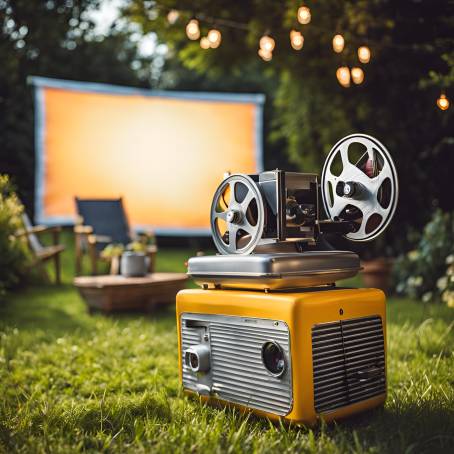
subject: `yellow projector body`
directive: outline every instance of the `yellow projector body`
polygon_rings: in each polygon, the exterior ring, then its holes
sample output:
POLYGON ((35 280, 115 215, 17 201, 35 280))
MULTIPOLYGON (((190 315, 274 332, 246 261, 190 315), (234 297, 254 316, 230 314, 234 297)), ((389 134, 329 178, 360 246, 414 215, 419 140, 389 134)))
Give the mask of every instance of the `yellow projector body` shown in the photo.
POLYGON ((382 291, 375 289, 344 289, 326 286, 317 288, 270 292, 252 290, 198 289, 180 291, 177 296, 177 315, 180 380, 185 391, 198 394, 210 403, 231 405, 274 420, 283 419, 293 423, 313 425, 320 419, 327 421, 342 418, 383 404, 386 398, 386 328, 385 297, 382 291))

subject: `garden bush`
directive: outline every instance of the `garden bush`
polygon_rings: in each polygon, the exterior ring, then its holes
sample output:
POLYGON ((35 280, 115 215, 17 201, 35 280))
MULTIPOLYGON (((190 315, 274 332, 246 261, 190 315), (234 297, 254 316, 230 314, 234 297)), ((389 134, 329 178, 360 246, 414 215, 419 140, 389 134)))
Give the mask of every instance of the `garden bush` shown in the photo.
POLYGON ((450 306, 454 307, 454 213, 446 213, 437 209, 430 222, 425 227, 414 249, 396 259, 394 269, 395 287, 397 293, 420 299, 425 302, 444 302, 450 306))
POLYGON ((0 296, 6 290, 19 284, 25 276, 27 268, 30 258, 27 245, 25 241, 16 237, 15 233, 23 227, 22 216, 24 209, 14 190, 14 188, 8 176, 0 174, 0 296))

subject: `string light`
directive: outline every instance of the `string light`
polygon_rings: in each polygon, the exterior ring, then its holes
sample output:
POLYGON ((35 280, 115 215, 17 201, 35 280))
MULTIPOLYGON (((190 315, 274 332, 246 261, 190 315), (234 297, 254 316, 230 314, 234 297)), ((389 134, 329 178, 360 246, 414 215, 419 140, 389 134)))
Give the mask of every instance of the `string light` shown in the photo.
POLYGON ((333 37, 332 44, 334 52, 339 53, 340 53, 343 51, 345 43, 345 41, 342 35, 338 34, 337 34, 333 37))
POLYGON ((369 63, 371 57, 371 53, 370 49, 366 46, 362 46, 360 47, 359 47, 357 52, 358 54, 358 58, 361 63, 369 63))
POLYGON ((357 84, 357 85, 362 83, 364 79, 364 72, 361 68, 357 67, 353 67, 351 70, 351 77, 354 83, 357 84))
POLYGON ((179 17, 179 13, 177 10, 173 9, 168 12, 167 17, 168 22, 172 25, 177 21, 179 17))
MULTIPOLYGON (((216 29, 211 29, 205 37, 200 38, 201 33, 198 19, 193 18, 186 24, 186 31, 187 37, 191 40, 200 40, 200 45, 201 49, 216 48, 220 46, 222 39, 222 35, 220 31, 216 29)), ((342 86, 346 87, 350 86, 351 79, 356 84, 361 84, 364 80, 364 72, 360 67, 355 67, 350 70, 348 67, 339 67, 336 72, 337 79, 342 86)), ((275 40, 267 34, 260 38, 259 44, 260 48, 258 51, 259 56, 266 61, 270 61, 275 47, 275 40)), ((248 30, 248 24, 231 21, 218 18, 210 18, 203 15, 203 20, 210 23, 217 23, 223 26, 236 28, 244 30, 248 30)), ((291 47, 295 50, 301 50, 304 45, 304 37, 301 32, 294 30, 290 30, 290 41, 291 47)), ((302 5, 297 9, 297 21, 304 25, 311 23, 311 11, 309 7, 302 5)), ((332 45, 334 52, 341 53, 345 48, 345 38, 340 34, 336 34, 332 40, 332 45)), ((362 46, 357 49, 358 58, 361 63, 369 63, 371 58, 371 49, 366 46, 362 46)), ((180 12, 175 9, 169 9, 167 15, 167 19, 170 24, 174 24, 180 17, 180 12)), ((437 104, 440 109, 445 110, 449 108, 450 102, 443 93, 437 100, 437 104)))
POLYGON ((211 47, 209 39, 206 37, 202 37, 200 41, 200 47, 203 49, 209 49, 211 47))
POLYGON ((264 50, 266 52, 271 52, 274 50, 275 46, 275 41, 272 37, 268 35, 264 35, 260 40, 259 44, 260 48, 264 50))
POLYGON ((304 38, 300 31, 291 30, 290 33, 290 42, 293 49, 297 50, 301 50, 304 44, 304 38))
POLYGON ((309 8, 305 6, 301 6, 298 10, 297 14, 297 18, 300 23, 304 25, 309 24, 311 20, 311 12, 309 8))
POLYGON ((350 85, 350 72, 348 67, 344 66, 343 67, 339 67, 336 72, 336 76, 340 84, 344 87, 349 87, 350 85))
POLYGON ((266 62, 271 61, 272 57, 272 51, 268 51, 262 48, 261 47, 258 51, 258 55, 266 62))
POLYGON ((200 35, 200 30, 198 21, 195 19, 191 19, 186 26, 186 31, 187 37, 191 40, 195 40, 199 39, 200 35))
POLYGON ((207 38, 210 44, 210 47, 215 48, 219 47, 221 43, 222 36, 220 31, 216 29, 211 29, 208 33, 207 38))
POLYGON ((442 93, 437 100, 437 105, 442 111, 447 110, 450 106, 450 102, 449 100, 444 93, 442 93))

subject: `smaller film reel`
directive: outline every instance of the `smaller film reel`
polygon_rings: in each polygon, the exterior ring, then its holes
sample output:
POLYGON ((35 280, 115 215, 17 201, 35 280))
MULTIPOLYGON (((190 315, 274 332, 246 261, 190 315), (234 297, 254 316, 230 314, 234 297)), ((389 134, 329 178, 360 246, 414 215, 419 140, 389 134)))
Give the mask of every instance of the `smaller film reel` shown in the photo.
POLYGON ((355 241, 369 241, 380 235, 388 225, 394 214, 397 205, 398 195, 398 187, 397 174, 394 164, 388 151, 379 141, 372 137, 362 134, 353 134, 342 139, 332 148, 325 162, 321 178, 321 190, 324 207, 327 214, 332 220, 345 220, 352 221, 356 227, 354 231, 346 234, 346 238, 355 241))
POLYGON ((225 179, 216 190, 213 200, 210 213, 212 236, 217 249, 223 254, 248 254, 252 252, 262 237, 265 220, 265 211, 263 198, 259 188, 255 182, 248 175, 234 174, 225 179))

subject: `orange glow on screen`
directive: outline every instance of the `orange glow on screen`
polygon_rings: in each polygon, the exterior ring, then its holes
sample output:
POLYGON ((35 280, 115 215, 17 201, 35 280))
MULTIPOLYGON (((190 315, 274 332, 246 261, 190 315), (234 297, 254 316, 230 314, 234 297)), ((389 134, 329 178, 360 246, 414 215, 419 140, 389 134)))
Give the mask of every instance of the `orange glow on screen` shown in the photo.
POLYGON ((257 106, 253 103, 196 100, 134 95, 96 93, 44 87, 44 185, 43 214, 45 219, 68 217, 75 219, 74 197, 89 198, 109 198, 122 196, 132 225, 169 229, 209 229, 209 210, 213 194, 225 171, 255 173, 260 164, 256 162, 256 136, 257 106))

